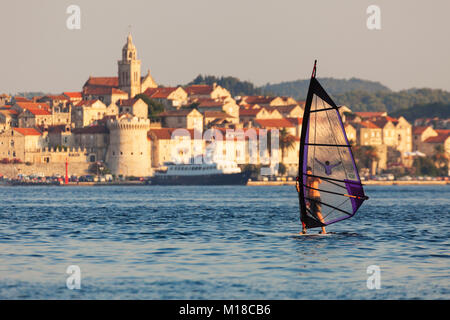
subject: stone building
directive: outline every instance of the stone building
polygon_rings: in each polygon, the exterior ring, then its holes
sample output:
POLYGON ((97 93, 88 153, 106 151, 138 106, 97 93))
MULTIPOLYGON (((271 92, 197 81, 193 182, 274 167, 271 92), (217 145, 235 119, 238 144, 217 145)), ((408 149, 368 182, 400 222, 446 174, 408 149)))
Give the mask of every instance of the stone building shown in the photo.
POLYGON ((191 101, 196 104, 196 108, 203 114, 209 111, 221 111, 226 113, 232 117, 229 119, 233 119, 234 123, 239 123, 239 107, 236 103, 234 99, 230 97, 226 98, 218 99, 196 99, 191 101))
POLYGON ((137 49, 133 43, 131 34, 128 34, 127 41, 122 50, 122 59, 118 61, 118 77, 89 77, 83 87, 83 99, 96 99, 103 100, 104 103, 108 105, 115 102, 120 99, 130 99, 150 88, 156 88, 158 86, 152 77, 149 69, 146 77, 141 77, 141 62, 137 57, 137 49))
POLYGON ((72 130, 71 146, 81 147, 87 151, 88 162, 105 161, 109 144, 109 130, 105 123, 101 123, 90 126, 81 128, 76 128, 72 130))
POLYGON ((124 114, 116 120, 108 121, 107 126, 110 132, 109 139, 109 144, 106 159, 107 166, 111 170, 112 174, 118 175, 142 177, 151 175, 151 152, 150 143, 147 137, 147 133, 150 128, 150 119, 139 119, 128 114, 124 114))
POLYGON ((155 100, 163 104, 165 110, 169 110, 178 109, 184 105, 188 104, 188 95, 186 91, 181 87, 160 87, 156 88, 149 88, 143 93, 151 99, 155 100))
POLYGON ((74 124, 74 127, 79 128, 87 126, 98 120, 102 119, 106 116, 113 115, 117 115, 118 111, 117 107, 114 103, 108 107, 102 102, 99 100, 82 100, 73 106, 71 112, 72 123, 74 124))
POLYGON ((18 126, 22 128, 32 128, 38 126, 49 125, 53 125, 52 113, 45 109, 33 109, 26 109, 21 113, 19 114, 18 119, 18 126))
POLYGON ((435 137, 439 134, 434 130, 432 126, 419 126, 417 127, 413 127, 412 131, 413 139, 413 151, 417 151, 424 150, 423 145, 424 141, 431 137, 435 137))
POLYGON ((0 159, 18 159, 24 162, 33 162, 34 160, 30 154, 36 152, 45 148, 46 144, 41 132, 34 128, 12 128, 0 134, 0 159))
POLYGON ((156 168, 164 165, 165 162, 178 162, 176 161, 184 162, 188 161, 190 157, 193 157, 203 155, 205 151, 205 142, 202 138, 202 132, 193 129, 171 128, 151 128, 148 132, 148 138, 151 143, 151 152, 152 156, 151 161, 152 167, 156 168))
POLYGON ((363 121, 360 123, 356 123, 355 125, 357 129, 357 143, 362 146, 376 146, 382 144, 382 129, 373 123, 369 121, 363 121))
POLYGON ((138 99, 134 98, 133 99, 121 100, 118 101, 117 104, 119 110, 119 114, 126 113, 132 114, 136 117, 146 119, 148 118, 148 106, 142 99, 138 99))
POLYGON ((198 110, 194 109, 189 109, 182 109, 175 111, 168 111, 164 112, 159 115, 162 119, 162 123, 163 127, 172 128, 178 128, 195 129, 200 131, 203 130, 203 116, 198 110))
POLYGON ((1 109, 0 112, 0 133, 12 127, 17 127, 18 125, 18 113, 17 111, 10 108, 11 109, 1 109))
POLYGON ((215 83, 212 85, 193 85, 183 88, 187 93, 190 100, 194 101, 194 99, 211 99, 215 100, 216 99, 231 98, 230 92, 226 89, 215 83))

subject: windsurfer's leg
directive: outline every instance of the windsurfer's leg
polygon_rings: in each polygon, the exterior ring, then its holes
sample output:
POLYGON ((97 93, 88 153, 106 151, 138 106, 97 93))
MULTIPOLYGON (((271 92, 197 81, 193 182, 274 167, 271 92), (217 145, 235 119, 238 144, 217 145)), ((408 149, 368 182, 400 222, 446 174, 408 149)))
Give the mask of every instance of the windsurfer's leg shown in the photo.
MULTIPOLYGON (((320 222, 324 223, 324 220, 320 210, 319 209, 316 213, 318 218, 320 222)), ((324 234, 326 234, 326 231, 324 226, 321 227, 322 231, 321 233, 324 234)))

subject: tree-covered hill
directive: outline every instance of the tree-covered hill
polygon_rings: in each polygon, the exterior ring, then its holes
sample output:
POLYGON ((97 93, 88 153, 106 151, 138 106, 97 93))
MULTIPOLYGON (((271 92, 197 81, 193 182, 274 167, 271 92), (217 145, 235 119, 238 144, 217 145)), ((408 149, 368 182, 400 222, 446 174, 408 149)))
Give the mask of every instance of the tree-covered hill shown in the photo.
MULTIPOLYGON (((348 80, 343 79, 323 78, 318 78, 320 82, 338 105, 346 105, 353 111, 386 111, 390 113, 400 110, 407 109, 417 105, 440 104, 446 105, 450 104, 450 92, 437 89, 412 89, 395 92, 378 82, 376 82, 352 78, 348 80)), ((271 95, 290 96, 296 99, 301 100, 305 99, 310 80, 300 80, 275 84, 270 84, 260 87, 256 87, 253 83, 246 81, 242 81, 235 77, 227 76, 218 77, 209 75, 200 75, 186 85, 199 84, 207 84, 211 85, 215 83, 229 90, 233 96, 242 95, 271 95)))
POLYGON ((423 105, 436 103, 445 104, 450 104, 450 92, 445 91, 438 89, 411 89, 397 92, 378 92, 352 91, 336 95, 332 95, 332 97, 337 104, 349 106, 352 111, 386 111, 390 113, 398 110, 407 109, 417 105, 423 105))
POLYGON ((432 118, 436 117, 442 119, 450 119, 450 103, 445 104, 443 103, 432 103, 430 104, 424 104, 416 105, 412 107, 405 109, 401 109, 394 112, 392 114, 393 117, 397 117, 401 116, 405 117, 408 121, 412 122, 420 118, 432 118))
MULTIPOLYGON (((318 78, 319 81, 329 94, 333 95, 336 94, 340 94, 351 91, 362 91, 371 93, 378 92, 390 92, 391 90, 380 83, 371 81, 354 78, 348 79, 318 78)), ((278 84, 270 84, 260 87, 260 90, 265 93, 270 93, 276 95, 295 97, 293 98, 303 100, 306 98, 310 79, 306 80, 300 80, 277 83, 278 84)))
POLYGON ((253 83, 246 81, 242 81, 236 77, 226 76, 218 77, 209 75, 203 76, 204 75, 199 75, 194 79, 186 85, 193 85, 204 84, 211 85, 215 83, 226 89, 230 92, 232 96, 247 95, 259 95, 262 93, 260 89, 256 88, 253 83))

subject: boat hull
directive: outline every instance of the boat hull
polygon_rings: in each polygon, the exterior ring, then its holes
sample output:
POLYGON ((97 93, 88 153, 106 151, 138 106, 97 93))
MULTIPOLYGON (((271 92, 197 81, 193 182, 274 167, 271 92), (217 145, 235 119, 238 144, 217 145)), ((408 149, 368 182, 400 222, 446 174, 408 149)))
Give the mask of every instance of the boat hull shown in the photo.
POLYGON ((192 176, 170 175, 165 176, 161 175, 155 176, 150 179, 149 183, 153 185, 246 185, 250 176, 246 173, 234 173, 232 174, 217 174, 192 176))

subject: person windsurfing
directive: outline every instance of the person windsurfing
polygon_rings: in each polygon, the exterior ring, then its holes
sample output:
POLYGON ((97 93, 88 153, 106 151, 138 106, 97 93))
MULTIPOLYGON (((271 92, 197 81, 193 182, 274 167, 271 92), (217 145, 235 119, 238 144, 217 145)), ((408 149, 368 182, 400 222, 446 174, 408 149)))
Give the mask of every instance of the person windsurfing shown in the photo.
MULTIPOLYGON (((323 181, 319 178, 310 176, 312 173, 310 166, 309 168, 308 166, 307 173, 308 176, 306 181, 307 189, 306 187, 307 193, 307 197, 308 199, 307 206, 313 215, 322 223, 325 223, 321 211, 321 200, 320 196, 319 185, 323 181)), ((302 221, 302 234, 306 234, 306 224, 302 221)), ((326 234, 326 230, 324 226, 320 227, 322 228, 321 234, 326 234)), ((297 191, 299 191, 298 183, 297 185, 297 191)))
POLYGON ((333 165, 331 165, 329 161, 325 161, 325 163, 323 163, 316 158, 315 157, 315 161, 316 161, 324 168, 325 172, 327 175, 331 175, 332 173, 332 169, 335 167, 340 165, 341 163, 341 161, 333 165))

